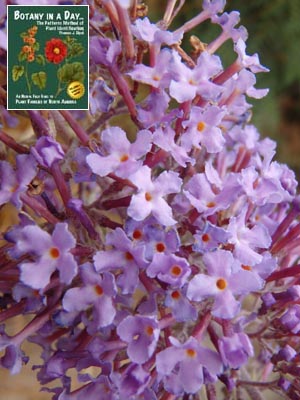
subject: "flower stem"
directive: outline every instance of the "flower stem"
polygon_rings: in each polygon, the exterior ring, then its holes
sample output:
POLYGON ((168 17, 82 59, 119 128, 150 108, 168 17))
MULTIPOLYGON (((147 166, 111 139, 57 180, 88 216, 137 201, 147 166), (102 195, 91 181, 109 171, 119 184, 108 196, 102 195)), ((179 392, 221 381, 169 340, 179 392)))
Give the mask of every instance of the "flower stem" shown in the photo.
POLYGON ((4 132, 0 130, 0 140, 6 145, 15 151, 20 154, 27 154, 30 152, 28 148, 18 143, 11 137, 4 132))
POLYGON ((28 62, 26 62, 25 70, 25 74, 26 82, 29 94, 31 94, 31 86, 28 76, 28 62))
POLYGON ((66 110, 61 110, 59 111, 63 117, 67 122, 83 145, 87 145, 90 139, 88 134, 86 132, 81 126, 74 118, 70 112, 66 110))
POLYGON ((35 211, 35 213, 39 215, 45 219, 47 221, 53 224, 55 224, 60 221, 59 220, 59 219, 55 217, 52 213, 50 213, 48 209, 35 198, 28 195, 27 193, 23 193, 20 197, 24 204, 25 204, 35 211))

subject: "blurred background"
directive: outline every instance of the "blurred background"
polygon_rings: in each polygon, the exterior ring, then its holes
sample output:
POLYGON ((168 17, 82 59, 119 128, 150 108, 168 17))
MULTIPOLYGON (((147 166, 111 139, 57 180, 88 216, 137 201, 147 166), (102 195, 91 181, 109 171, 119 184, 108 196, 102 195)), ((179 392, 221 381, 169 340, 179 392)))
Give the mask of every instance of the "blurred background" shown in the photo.
MULTIPOLYGON (((270 69, 270 73, 257 74, 257 88, 270 88, 269 96, 260 100, 248 99, 253 106, 253 114, 252 121, 258 128, 263 136, 272 137, 278 144, 278 150, 277 159, 281 162, 286 162, 296 173, 299 180, 300 176, 300 19, 300 0, 227 0, 225 11, 239 10, 241 17, 241 24, 247 28, 249 35, 247 50, 248 54, 258 53, 262 64, 270 69)), ((36 382, 35 373, 31 369, 32 364, 39 364, 37 349, 33 344, 28 344, 22 349, 34 357, 18 377, 13 377, 5 370, 0 371, 0 400, 44 400, 52 398, 49 393, 39 393, 39 387, 36 382)), ((192 34, 198 36, 202 42, 208 43, 218 35, 220 29, 208 22, 202 24, 200 28, 191 31, 183 44, 187 52, 191 49, 187 38, 192 34)), ((169 29, 173 30, 195 15, 200 11, 202 0, 187 0, 182 10, 169 29)), ((149 8, 149 16, 155 23, 162 18, 167 0, 145 0, 149 8)), ((231 42, 224 44, 218 53, 226 66, 235 59, 231 42)), ((13 321, 9 333, 13 334, 22 327, 25 321, 13 321)), ((24 135, 25 129, 21 128, 24 135)))
MULTIPOLYGON (((258 128, 262 135, 270 137, 278 142, 278 153, 276 157, 279 161, 288 163, 296 172, 298 179, 300 178, 300 0, 227 0, 226 13, 235 10, 240 11, 241 25, 245 26, 249 34, 247 42, 247 52, 250 56, 255 53, 259 54, 261 64, 269 68, 270 73, 261 73, 256 75, 258 88, 270 88, 269 94, 261 100, 248 99, 253 106, 253 114, 252 121, 258 128)), ((202 0, 186 0, 184 7, 169 29, 176 28, 195 15, 201 8, 202 0)), ((209 22, 205 22, 189 33, 195 35, 203 42, 208 43, 219 34, 220 29, 209 22)), ((147 1, 153 21, 158 21, 162 16, 166 1, 158 0, 147 1)), ((232 48, 232 44, 229 40, 218 52, 226 66, 235 59, 232 48)), ((183 44, 187 52, 190 48, 188 38, 189 34, 183 44)))

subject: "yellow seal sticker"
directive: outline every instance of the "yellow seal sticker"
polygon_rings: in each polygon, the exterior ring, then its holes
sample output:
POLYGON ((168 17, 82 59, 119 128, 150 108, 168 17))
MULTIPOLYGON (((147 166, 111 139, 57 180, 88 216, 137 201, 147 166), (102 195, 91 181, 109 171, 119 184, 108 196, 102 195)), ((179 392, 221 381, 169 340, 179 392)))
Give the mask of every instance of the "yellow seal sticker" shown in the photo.
POLYGON ((85 88, 83 84, 81 82, 77 81, 74 81, 70 83, 67 88, 67 94, 73 99, 79 99, 83 96, 85 92, 85 88))

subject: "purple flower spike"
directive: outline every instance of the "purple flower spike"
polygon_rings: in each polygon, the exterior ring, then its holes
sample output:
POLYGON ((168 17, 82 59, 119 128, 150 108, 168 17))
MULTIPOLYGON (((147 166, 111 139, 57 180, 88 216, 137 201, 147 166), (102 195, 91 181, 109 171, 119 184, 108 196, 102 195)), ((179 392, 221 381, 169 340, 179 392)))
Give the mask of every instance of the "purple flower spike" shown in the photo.
POLYGON ((151 170, 148 166, 143 166, 134 174, 129 179, 138 187, 138 193, 132 197, 132 199, 128 209, 128 215, 138 221, 143 220, 152 213, 155 218, 164 225, 168 226, 176 223, 172 215, 172 209, 162 197, 171 193, 178 193, 180 190, 182 182, 177 173, 171 171, 169 172, 165 171, 159 175, 159 177, 152 181, 151 176, 151 170))
MULTIPOLYGON (((23 342, 30 341, 41 347, 37 378, 53 400, 134 400, 223 399, 232 395, 264 398, 272 393, 299 400, 300 376, 300 194, 295 172, 275 160, 276 142, 267 138, 261 139, 258 131, 250 122, 252 116, 250 98, 261 99, 269 90, 256 88, 256 73, 268 71, 260 63, 258 54, 248 55, 246 47, 247 31, 239 22, 239 10, 223 11, 227 0, 201 0, 202 6, 184 22, 179 14, 185 1, 167 0, 162 5, 160 22, 155 23, 147 18, 155 12, 138 0, 32 0, 33 4, 65 5, 60 16, 75 26, 74 36, 61 38, 67 51, 67 61, 56 68, 59 72, 69 65, 75 79, 83 82, 90 109, 75 110, 30 111, 23 135, 22 113, 6 110, 2 89, 0 143, 0 256, 0 322, 31 314, 29 320, 11 336, 6 335, 4 325, 0 327, 0 365, 15 374, 28 359, 21 351, 23 342), (188 33, 205 30, 210 23, 214 29, 205 36, 215 38, 207 43, 188 33), (82 74, 81 62, 86 55, 91 67, 82 74), (90 34, 89 50, 84 42, 86 28, 90 34), (180 45, 189 36, 191 48, 180 45), (223 65, 221 56, 232 47, 223 65), (86 25, 82 14, 87 10, 89 21, 86 25)), ((38 13, 37 21, 30 21, 33 14, 8 8, 0 1, 0 62, 4 66, 7 51, 19 62, 8 69, 8 93, 12 84, 35 94, 38 90, 33 77, 44 57, 42 19, 51 19, 47 13, 38 13), (15 50, 11 22, 18 19, 27 27, 17 35, 15 50)), ((60 74, 62 92, 68 89, 67 74, 60 74)), ((25 4, 27 0, 10 0, 14 4, 25 4)))
POLYGON ((73 236, 69 231, 67 223, 58 223, 53 231, 52 236, 37 226, 27 226, 22 229, 20 236, 17 241, 16 247, 19 252, 24 254, 28 253, 36 256, 36 261, 30 262, 25 262, 20 265, 21 275, 21 281, 34 289, 44 289, 49 282, 51 275, 55 270, 59 270, 61 283, 70 284, 77 272, 77 264, 70 250, 75 247, 75 240, 73 236))
POLYGON ((136 316, 128 316, 118 325, 117 332, 120 338, 124 341, 128 343, 127 353, 132 362, 139 364, 142 364, 148 360, 154 353, 159 336, 160 330, 157 321, 153 318, 140 316, 138 315, 136 316))

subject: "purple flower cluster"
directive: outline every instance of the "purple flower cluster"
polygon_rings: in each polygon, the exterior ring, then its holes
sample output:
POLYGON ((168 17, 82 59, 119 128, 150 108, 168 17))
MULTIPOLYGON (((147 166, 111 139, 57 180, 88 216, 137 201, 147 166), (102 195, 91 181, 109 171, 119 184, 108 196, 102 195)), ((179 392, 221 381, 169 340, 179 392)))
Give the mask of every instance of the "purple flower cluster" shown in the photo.
POLYGON ((264 399, 264 390, 293 399, 300 399, 299 363, 300 301, 300 243, 299 200, 294 172, 274 159, 276 144, 268 138, 262 139, 254 126, 249 123, 251 106, 247 97, 262 98, 268 91, 256 88, 255 73, 268 71, 260 63, 257 54, 249 56, 246 52, 247 31, 239 23, 239 12, 224 13, 225 0, 203 0, 202 10, 175 31, 168 28, 184 2, 168 0, 161 21, 155 24, 148 19, 146 7, 140 1, 81 1, 90 6, 91 29, 90 42, 90 111, 50 111, 48 116, 39 111, 29 110, 26 115, 34 130, 29 141, 20 143, 1 130, 0 139, 5 145, 7 159, 0 161, 0 205, 15 215, 14 222, 3 226, 1 235, 0 300, 0 365, 17 374, 28 358, 21 349, 26 339, 41 346, 42 364, 34 367, 41 385, 57 400, 103 399, 152 400, 249 398, 264 399), (196 26, 207 20, 220 27, 220 35, 207 45, 193 35, 191 55, 181 47, 181 40, 196 26), (21 331, 9 337, 3 323, 21 314, 32 316, 21 331), (225 69, 217 51, 227 40, 232 43, 235 61, 225 69), (76 390, 70 377, 70 369, 76 373, 76 390))

